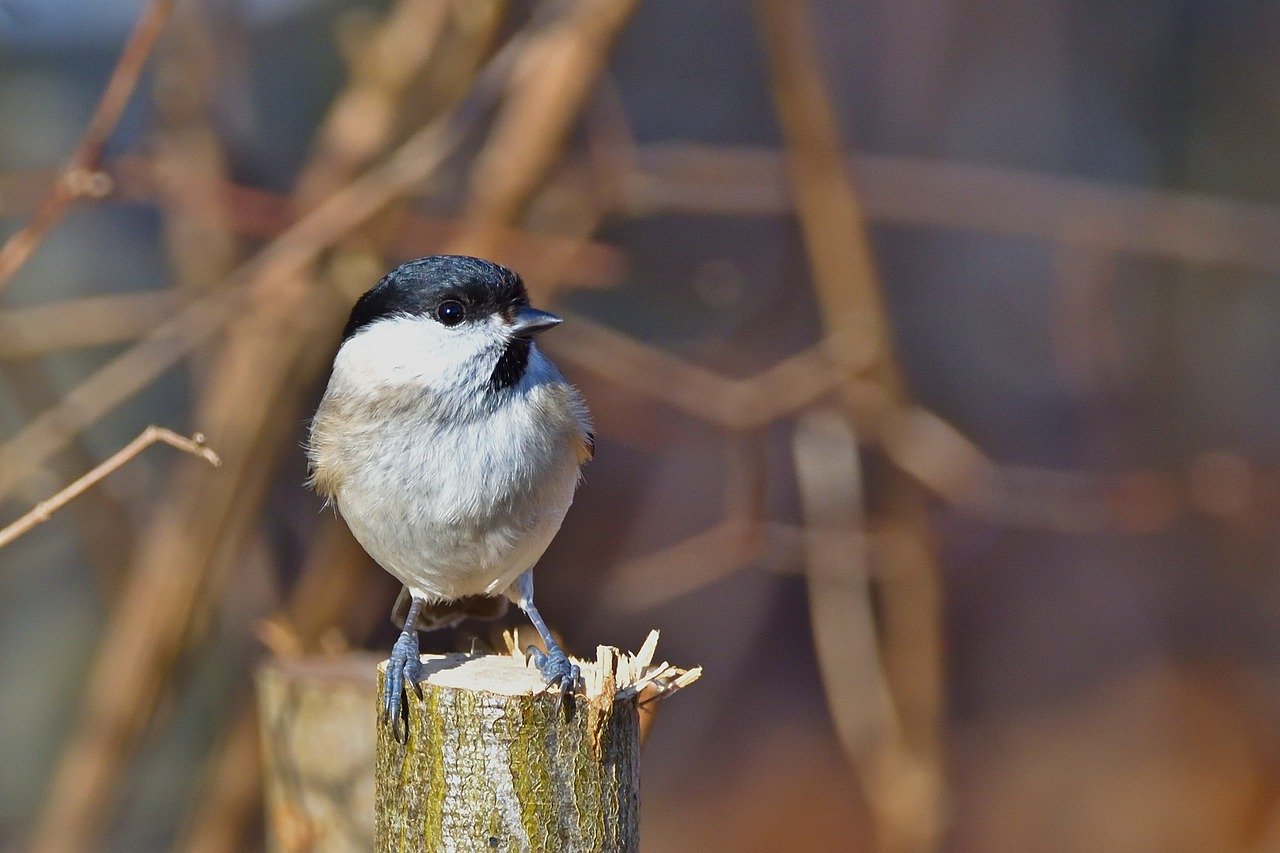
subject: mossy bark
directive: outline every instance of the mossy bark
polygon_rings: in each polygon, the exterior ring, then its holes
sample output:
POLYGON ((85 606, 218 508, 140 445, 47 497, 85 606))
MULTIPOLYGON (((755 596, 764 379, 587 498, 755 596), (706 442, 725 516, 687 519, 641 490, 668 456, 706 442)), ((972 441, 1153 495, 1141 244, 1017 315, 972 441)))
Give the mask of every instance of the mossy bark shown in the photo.
POLYGON ((611 687, 592 697, 576 696, 571 709, 543 690, 538 675, 507 656, 424 656, 423 699, 409 692, 407 739, 398 741, 390 726, 378 723, 376 755, 376 851, 498 850, 507 851, 629 851, 638 850, 639 800, 639 722, 636 696, 618 697, 611 687))

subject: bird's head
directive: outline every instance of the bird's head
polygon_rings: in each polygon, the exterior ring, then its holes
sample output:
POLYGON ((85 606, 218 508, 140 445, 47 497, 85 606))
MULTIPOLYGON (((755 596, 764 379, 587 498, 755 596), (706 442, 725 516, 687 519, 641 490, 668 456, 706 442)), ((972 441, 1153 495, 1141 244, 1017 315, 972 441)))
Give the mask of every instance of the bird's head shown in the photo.
POLYGON ((517 385, 525 374, 533 348, 533 336, 562 322, 556 315, 530 307, 524 284, 517 273, 491 262, 472 257, 441 255, 412 260, 394 269, 356 302, 345 330, 334 368, 335 378, 352 390, 369 390, 391 386, 416 386, 438 394, 489 394, 517 385))

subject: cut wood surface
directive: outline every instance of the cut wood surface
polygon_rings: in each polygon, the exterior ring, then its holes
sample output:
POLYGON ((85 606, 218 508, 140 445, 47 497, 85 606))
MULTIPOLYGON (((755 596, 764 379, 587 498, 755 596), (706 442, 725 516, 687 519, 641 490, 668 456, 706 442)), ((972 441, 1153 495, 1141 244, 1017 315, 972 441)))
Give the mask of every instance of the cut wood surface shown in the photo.
MULTIPOLYGON (((409 691, 407 737, 398 739, 390 726, 378 725, 376 769, 376 846, 379 851, 468 850, 520 850, 629 851, 638 849, 640 701, 670 693, 696 679, 701 670, 686 671, 666 664, 651 665, 656 631, 636 656, 601 646, 595 662, 579 661, 585 685, 570 705, 561 703, 558 694, 547 691, 541 675, 519 655, 423 655, 422 698, 409 691)), ((378 668, 380 682, 386 665, 378 668)))

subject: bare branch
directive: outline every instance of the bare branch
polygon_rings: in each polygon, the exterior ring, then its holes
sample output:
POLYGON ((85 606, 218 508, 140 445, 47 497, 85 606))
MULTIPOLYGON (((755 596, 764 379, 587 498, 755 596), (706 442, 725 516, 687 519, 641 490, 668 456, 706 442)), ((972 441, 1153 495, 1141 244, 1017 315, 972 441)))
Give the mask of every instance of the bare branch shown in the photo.
POLYGON ((158 442, 167 444, 185 452, 201 457, 215 467, 221 464, 221 460, 215 452, 204 445, 204 437, 198 433, 189 438, 162 427, 150 425, 134 439, 114 454, 48 499, 39 503, 26 514, 0 530, 0 549, 45 521, 77 497, 138 455, 149 446, 158 442))
MULTIPOLYGON (((905 383, 893 349, 891 329, 877 275, 866 220, 845 157, 835 110, 824 80, 809 3, 796 0, 756 0, 775 105, 786 142, 788 172, 832 359, 844 377, 871 380, 885 404, 868 411, 853 382, 842 387, 845 414, 874 438, 882 441, 897 422, 891 416, 908 404, 905 383)), ((903 746, 911 761, 892 763, 881 776, 855 751, 848 752, 852 764, 862 769, 886 849, 925 849, 935 846, 943 828, 940 728, 942 701, 940 586, 929 535, 929 521, 920 493, 899 468, 886 472, 881 504, 869 523, 878 533, 882 650, 885 670, 900 719, 903 746)), ((821 655, 824 668, 836 663, 836 655, 821 655)), ((824 680, 829 687, 843 682, 839 674, 824 680)))
POLYGON ((508 83, 507 98, 495 120, 487 143, 478 154, 471 181, 471 194, 462 217, 469 225, 458 240, 476 254, 490 255, 492 225, 517 221, 555 161, 576 117, 597 83, 614 39, 635 9, 638 0, 596 0, 579 4, 530 48, 508 83), (530 145, 530 138, 541 141, 539 145, 530 145))
POLYGON ((171 289, 143 292, 82 297, 0 312, 0 359, 26 359, 60 351, 128 342, 144 336, 173 312, 180 301, 171 289))
POLYGON ((742 379, 727 378, 714 371, 665 352, 578 315, 569 315, 569 319, 545 345, 558 357, 617 386, 650 397, 697 418, 735 430, 755 429, 794 412, 835 391, 842 379, 834 373, 825 343, 816 345, 787 358, 755 376, 742 379))
MULTIPOLYGON (((844 158, 857 179, 865 215, 874 222, 997 236, 1009 236, 1100 251, 1170 259, 1193 264, 1243 265, 1268 270, 1280 270, 1280 209, 1275 205, 1186 192, 1119 186, 1001 167, 859 151, 844 158)), ((761 146, 715 146, 685 143, 650 143, 637 147, 632 168, 621 180, 620 205, 631 216, 657 216, 674 214, 780 216, 792 212, 783 157, 774 149, 761 146)))
MULTIPOLYGON (((302 648, 311 648, 328 631, 338 629, 355 639, 363 636, 386 615, 385 585, 370 581, 378 576, 366 552, 355 541, 344 524, 331 514, 321 526, 297 582, 277 612, 262 624, 271 626, 302 648)), ((212 753, 201 795, 195 798, 186 825, 173 849, 193 853, 228 853, 245 848, 245 832, 263 803, 262 761, 254 696, 245 696, 218 748, 212 753)))
MULTIPOLYGON (((209 380, 197 405, 198 418, 221 443, 225 436, 228 473, 215 484, 194 477, 191 466, 184 466, 170 479, 167 512, 140 546, 134 568, 97 650, 86 688, 96 700, 84 710, 61 754, 30 849, 53 851, 92 844, 107 818, 111 793, 176 666, 178 653, 190 637, 192 619, 202 595, 216 596, 225 584, 231 556, 240 544, 267 489, 268 458, 293 425, 278 412, 297 410, 301 390, 323 369, 328 354, 314 345, 317 337, 335 333, 347 311, 343 300, 318 298, 312 275, 315 260, 328 244, 368 221, 438 169, 467 128, 485 115, 514 65, 547 34, 542 28, 521 31, 479 74, 466 100, 411 138, 383 162, 328 197, 248 266, 243 283, 247 309, 234 325, 232 336, 209 369, 209 380), (184 566, 182 573, 171 570, 176 561, 184 566), (118 661, 131 661, 123 672, 118 661)), ((526 138, 528 146, 540 148, 566 137, 560 127, 541 127, 542 138, 526 138)), ((528 186, 511 186, 512 194, 528 194, 528 186)), ((594 35, 583 19, 582 38, 594 35)), ((608 0, 612 4, 632 5, 634 0, 608 0)), ((582 0, 593 8, 599 0, 582 0)))
POLYGON ((9 238, 0 250, 0 291, 65 215, 76 200, 86 196, 103 196, 110 190, 110 181, 97 170, 105 144, 116 126, 137 85, 146 62, 173 6, 173 0, 153 0, 139 18, 81 140, 67 165, 31 220, 9 238))
POLYGON ((414 134, 384 162, 344 186, 235 271, 224 285, 188 305, 184 310, 158 326, 134 346, 102 366, 56 404, 33 419, 0 447, 0 497, 8 492, 90 424, 146 386, 190 352, 212 338, 250 303, 268 301, 279 296, 282 288, 297 287, 299 277, 325 248, 368 220, 436 170, 464 137, 464 129, 476 120, 476 103, 486 103, 495 97, 515 55, 501 52, 478 77, 469 100, 414 134))

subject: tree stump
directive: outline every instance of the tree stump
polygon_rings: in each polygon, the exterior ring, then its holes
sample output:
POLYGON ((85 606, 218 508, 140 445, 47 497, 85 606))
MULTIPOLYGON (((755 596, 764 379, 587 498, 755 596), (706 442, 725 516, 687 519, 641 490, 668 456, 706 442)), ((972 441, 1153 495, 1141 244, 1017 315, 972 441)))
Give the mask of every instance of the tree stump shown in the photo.
POLYGON ((377 658, 369 654, 352 654, 339 657, 272 661, 261 668, 258 678, 258 704, 263 743, 263 763, 268 849, 282 853, 317 850, 354 851, 369 850, 373 839, 373 795, 374 735, 370 728, 369 693, 375 682, 373 671, 377 658))
MULTIPOLYGON (((601 646, 595 663, 579 661, 586 687, 567 704, 546 689, 540 674, 519 655, 423 655, 422 699, 409 690, 405 739, 398 740, 390 725, 379 723, 376 748, 376 849, 380 851, 492 850, 513 851, 631 851, 638 850, 639 804, 639 705, 641 693, 668 692, 697 678, 699 671, 686 672, 667 665, 649 667, 657 632, 635 657, 601 646)), ((385 662, 378 667, 380 686, 385 670, 385 662)))

